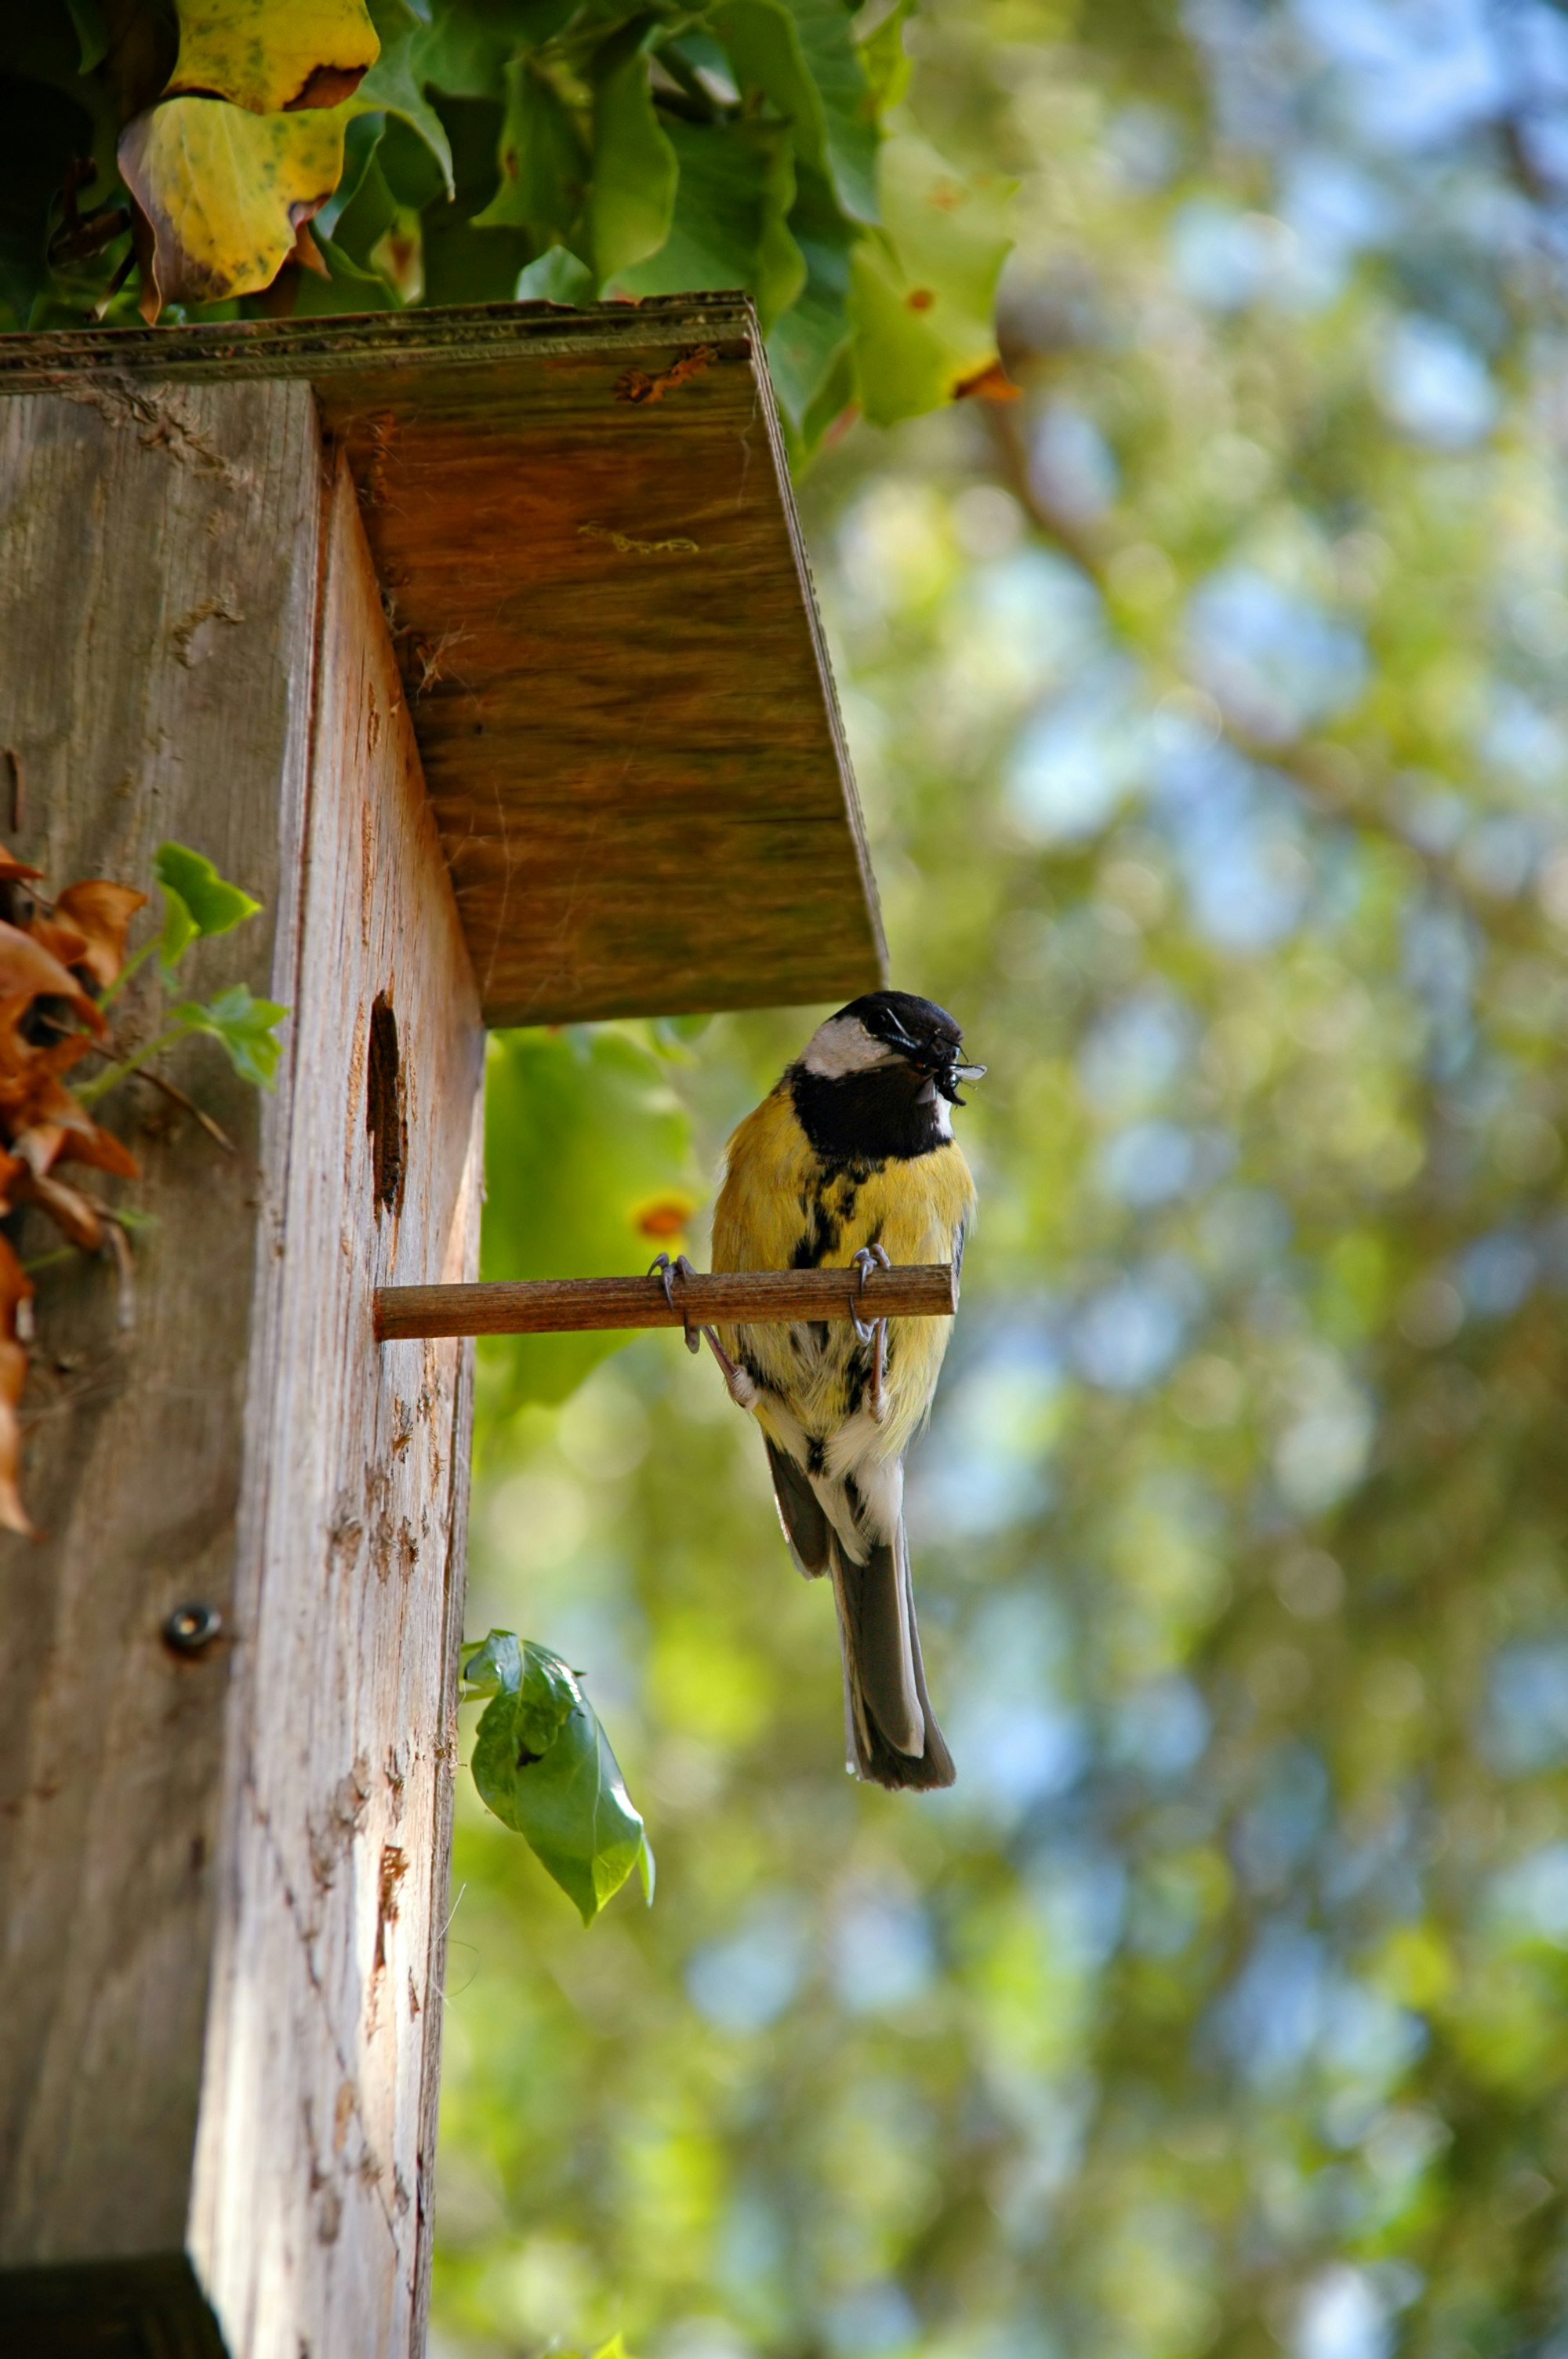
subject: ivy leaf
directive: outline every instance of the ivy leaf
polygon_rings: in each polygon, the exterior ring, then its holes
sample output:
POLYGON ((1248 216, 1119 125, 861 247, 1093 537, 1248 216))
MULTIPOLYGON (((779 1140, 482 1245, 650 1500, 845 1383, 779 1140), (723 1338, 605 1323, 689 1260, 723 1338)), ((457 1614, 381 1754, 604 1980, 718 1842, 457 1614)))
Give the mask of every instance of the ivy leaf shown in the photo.
POLYGON ((524 55, 505 68, 506 106, 501 139, 501 186, 491 204, 473 219, 476 227, 507 226, 530 230, 542 243, 568 238, 580 220, 591 169, 574 115, 552 84, 524 55))
POLYGON ((381 111, 396 115, 416 134, 438 162, 448 199, 455 194, 453 162, 449 138, 441 118, 427 96, 418 71, 427 27, 404 0, 370 0, 370 13, 380 44, 380 55, 354 94, 355 111, 381 111))
POLYGON ((166 971, 172 969, 193 940, 223 934, 259 911, 261 903, 220 875, 211 859, 172 840, 158 846, 153 861, 153 874, 165 897, 166 913, 159 958, 166 971))
POLYGON ((655 20, 639 17, 604 46, 600 52, 593 106, 593 177, 588 209, 588 225, 595 271, 603 285, 662 249, 669 234, 679 177, 676 154, 654 111, 651 91, 649 63, 644 48, 655 20))
POLYGON ((144 266, 142 309, 151 322, 168 302, 213 302, 268 287, 296 245, 298 231, 331 196, 341 174, 346 118, 344 111, 312 109, 263 115, 219 99, 176 96, 133 118, 120 136, 118 157, 122 175, 144 218, 152 250, 144 266))
POLYGON ((460 1699, 467 1701, 505 1691, 515 1692, 522 1683, 522 1644, 514 1633, 493 1628, 463 1665, 460 1676, 460 1699))
POLYGON ((853 220, 872 224, 879 219, 876 166, 879 136, 870 88, 841 0, 726 0, 708 21, 725 47, 743 88, 760 89, 788 123, 801 160, 825 173, 843 211, 853 220))
POLYGON ((67 0, 68 10, 80 47, 80 72, 85 76, 104 60, 109 51, 109 38, 103 17, 102 0, 67 0))
POLYGON ((492 1813, 524 1839, 589 1924, 647 1853, 644 1885, 651 1896, 653 1869, 643 1818, 630 1800, 608 1740, 574 1673, 548 1649, 493 1630, 470 1663, 465 1683, 471 1692, 492 1695, 475 1734, 471 1768, 480 1795, 492 1813))
POLYGON ((860 396, 867 418, 880 426, 922 413, 960 394, 998 365, 993 316, 997 278, 1011 243, 1004 209, 1012 183, 977 185, 961 175, 923 140, 904 133, 885 141, 880 160, 885 236, 860 240, 849 258, 860 396))
MULTIPOLYGON (((775 388, 789 421, 806 440, 807 420, 839 362, 848 353, 852 332, 849 308, 851 252, 860 234, 840 214, 827 182, 820 174, 803 168, 797 170, 797 192, 788 226, 805 266, 804 284, 793 303, 776 320, 768 338, 768 357, 775 388)), ((829 415, 835 415, 853 395, 852 368, 847 388, 829 415)))
POLYGON ((533 1754, 543 1756, 580 1699, 575 1676, 557 1655, 533 1642, 522 1642, 511 1632, 493 1628, 464 1668, 462 1678, 463 1701, 506 1694, 515 1699, 519 1739, 533 1754))
POLYGON ((679 179, 668 238, 656 255, 615 277, 616 290, 639 295, 741 287, 753 294, 765 327, 795 300, 806 280, 806 264, 785 222, 795 193, 793 163, 783 127, 760 124, 704 126, 674 119, 665 132, 679 164, 679 179))
POLYGON ((878 113, 884 114, 902 103, 912 75, 912 62, 904 45, 904 27, 914 11, 914 0, 898 0, 891 11, 860 46, 860 57, 878 113))
POLYGON ((59 91, 17 74, 0 73, 0 150, 5 158, 0 186, 0 323, 26 330, 36 300, 49 286, 50 275, 46 255, 52 203, 74 157, 90 151, 93 127, 89 114, 59 91))
POLYGON ((185 1002, 174 1009, 171 1020, 189 1031, 204 1033, 220 1040, 239 1077, 260 1088, 272 1086, 283 1045, 276 1038, 276 1027, 289 1012, 286 1006, 253 995, 246 984, 237 984, 220 994, 208 1003, 185 1002))
POLYGON ((594 301, 595 285, 592 274, 565 245, 555 245, 523 270, 516 282, 515 297, 518 301, 546 301, 563 306, 580 307, 594 301))
POLYGON ((177 0, 180 37, 178 61, 165 95, 213 95, 261 114, 334 107, 357 90, 381 47, 363 0, 177 0))

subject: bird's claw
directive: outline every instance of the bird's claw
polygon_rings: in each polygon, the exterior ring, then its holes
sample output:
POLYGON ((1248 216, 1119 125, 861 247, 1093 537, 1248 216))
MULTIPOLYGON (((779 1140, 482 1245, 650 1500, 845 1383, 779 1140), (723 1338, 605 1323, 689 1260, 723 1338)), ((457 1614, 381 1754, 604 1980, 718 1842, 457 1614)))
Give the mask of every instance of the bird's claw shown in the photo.
MULTIPOLYGON (((873 1344, 869 1405, 872 1419, 881 1423, 883 1406, 883 1383, 887 1323, 885 1316, 865 1322, 852 1307, 851 1319, 860 1343, 873 1344)), ((860 1270, 860 1291, 863 1291, 872 1267, 891 1268, 890 1255, 880 1243, 872 1243, 860 1248, 851 1257, 851 1264, 860 1270)))
MULTIPOLYGON (((860 1272, 859 1292, 863 1292, 872 1267, 885 1269, 891 1267, 891 1261, 886 1250, 879 1242, 860 1247, 851 1257, 851 1263, 860 1272)), ((863 1343, 871 1343, 878 1327, 883 1324, 881 1321, 863 1321, 852 1307, 851 1318, 860 1340, 863 1343)))
MULTIPOLYGON (((673 1289, 673 1277, 677 1274, 684 1279, 697 1275, 686 1254, 679 1255, 673 1261, 668 1254, 661 1252, 650 1265, 647 1275, 658 1274, 662 1278, 665 1299, 672 1310, 677 1310, 673 1289)), ((683 1311, 681 1315, 685 1340, 688 1351, 695 1354, 700 1350, 700 1338, 705 1330, 695 1330, 683 1311)))
MULTIPOLYGON (((741 1409, 751 1410, 757 1397, 757 1385, 748 1371, 732 1361, 720 1343, 714 1329, 705 1325, 695 1328, 682 1312, 684 1338, 689 1353, 699 1353, 702 1342, 706 1340, 722 1373, 730 1397, 741 1409)), ((648 1274, 661 1275, 666 1300, 673 1311, 678 1309, 673 1291, 673 1277, 677 1275, 684 1278, 697 1275, 684 1253, 672 1260, 668 1254, 661 1253, 649 1266, 648 1274)))

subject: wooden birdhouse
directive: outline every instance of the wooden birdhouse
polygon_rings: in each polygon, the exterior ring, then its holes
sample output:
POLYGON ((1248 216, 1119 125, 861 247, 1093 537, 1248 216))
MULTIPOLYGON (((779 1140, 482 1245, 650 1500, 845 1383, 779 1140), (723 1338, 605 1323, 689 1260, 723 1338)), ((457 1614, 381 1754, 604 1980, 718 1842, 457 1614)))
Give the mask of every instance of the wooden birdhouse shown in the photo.
POLYGON ((540 306, 309 322, 9 336, 0 352, 0 836, 49 876, 146 880, 161 840, 194 845, 263 900, 265 916, 206 951, 216 981, 243 980, 292 1010, 275 1093, 170 1065, 233 1139, 223 1156, 151 1095, 126 1135, 142 1169, 133 1311, 90 1266, 40 1277, 26 1476, 40 1540, 2 1537, 5 1707, 0 1721, 0 2342, 17 2354, 391 2359, 423 2348, 467 1485, 470 1344, 375 1327, 376 1291, 476 1277, 484 1027, 849 997, 882 978, 873 891, 753 314, 728 296, 566 312, 540 306))

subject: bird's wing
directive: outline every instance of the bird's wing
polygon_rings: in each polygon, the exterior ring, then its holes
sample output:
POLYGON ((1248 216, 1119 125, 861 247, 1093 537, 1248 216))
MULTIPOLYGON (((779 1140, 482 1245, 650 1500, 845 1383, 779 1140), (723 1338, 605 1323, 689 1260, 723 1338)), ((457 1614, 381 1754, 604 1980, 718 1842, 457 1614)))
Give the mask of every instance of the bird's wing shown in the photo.
POLYGON ((828 1529, 827 1517, 806 1475, 772 1439, 766 1439, 766 1449, 778 1513, 793 1560, 806 1578, 820 1577, 828 1568, 828 1529))

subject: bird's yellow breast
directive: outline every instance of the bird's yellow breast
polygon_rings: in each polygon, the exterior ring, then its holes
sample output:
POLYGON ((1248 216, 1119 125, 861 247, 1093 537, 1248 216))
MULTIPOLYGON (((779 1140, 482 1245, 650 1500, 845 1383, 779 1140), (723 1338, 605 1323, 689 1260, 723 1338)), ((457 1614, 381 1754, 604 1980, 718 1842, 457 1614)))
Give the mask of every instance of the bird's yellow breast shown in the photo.
MULTIPOLYGON (((951 1141, 920 1157, 825 1165, 800 1125, 787 1082, 784 1082, 740 1125, 730 1143, 713 1223, 712 1267, 728 1270, 849 1266, 860 1247, 879 1243, 896 1264, 949 1262, 959 1248, 976 1201, 972 1178, 960 1148, 951 1141)), ((859 1345, 852 1324, 837 1321, 830 1331, 814 1330, 809 1352, 787 1327, 750 1327, 723 1332, 724 1344, 786 1398, 808 1432, 827 1435, 842 1420, 859 1345)), ((883 1430, 888 1455, 902 1451, 928 1410, 948 1338, 948 1320, 894 1318, 888 1322, 883 1430)), ((769 1423, 765 1397, 757 1412, 765 1428, 769 1423)))

